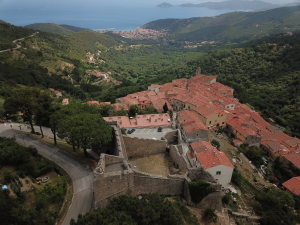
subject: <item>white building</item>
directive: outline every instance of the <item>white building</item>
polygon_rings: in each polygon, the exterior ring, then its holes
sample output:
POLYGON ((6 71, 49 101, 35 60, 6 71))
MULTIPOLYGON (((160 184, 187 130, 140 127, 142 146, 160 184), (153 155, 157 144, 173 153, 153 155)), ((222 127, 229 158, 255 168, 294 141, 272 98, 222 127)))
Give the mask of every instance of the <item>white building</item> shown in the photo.
POLYGON ((222 186, 224 188, 228 188, 230 184, 233 171, 234 167, 233 165, 224 153, 219 151, 208 142, 201 141, 195 142, 191 144, 191 153, 187 155, 189 159, 195 167, 203 166, 205 170, 211 174, 222 186))

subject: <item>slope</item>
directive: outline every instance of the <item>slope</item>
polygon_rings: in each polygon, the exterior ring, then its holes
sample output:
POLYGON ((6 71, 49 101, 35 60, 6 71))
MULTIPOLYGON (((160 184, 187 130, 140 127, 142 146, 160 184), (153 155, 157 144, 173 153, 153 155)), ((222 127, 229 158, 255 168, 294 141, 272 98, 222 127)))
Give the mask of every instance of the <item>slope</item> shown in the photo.
POLYGON ((29 28, 35 30, 36 30, 53 33, 60 34, 70 34, 76 32, 80 32, 86 30, 86 29, 73 26, 67 25, 59 25, 52 23, 34 23, 36 24, 31 24, 24 27, 29 28))
POLYGON ((256 38, 261 38, 261 37, 276 33, 295 32, 300 30, 300 7, 296 6, 297 7, 284 7, 261 12, 236 12, 224 14, 216 17, 201 17, 186 19, 176 19, 158 20, 144 25, 143 28, 157 30, 168 29, 168 34, 167 38, 170 40, 185 41, 197 42, 198 41, 211 41, 232 42, 236 42, 256 38))
POLYGON ((12 43, 13 39, 14 40, 28 36, 34 33, 34 31, 30 29, 25 29, 21 27, 14 26, 1 20, 0 21, 0 50, 8 49, 14 47, 15 47, 12 43))

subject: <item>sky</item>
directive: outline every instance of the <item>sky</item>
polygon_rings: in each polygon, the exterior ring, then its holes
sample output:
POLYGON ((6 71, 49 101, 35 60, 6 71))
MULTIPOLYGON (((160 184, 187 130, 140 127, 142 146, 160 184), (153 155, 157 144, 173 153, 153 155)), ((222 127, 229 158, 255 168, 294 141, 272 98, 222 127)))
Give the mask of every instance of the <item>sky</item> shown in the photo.
MULTIPOLYGON (((25 0, 27 1, 21 0, 0 0, 0 7, 2 6, 13 5, 17 7, 21 3, 23 6, 26 1, 26 5, 43 4, 47 5, 51 4, 52 5, 58 4, 59 5, 64 5, 68 4, 71 6, 80 5, 78 6, 83 6, 87 4, 95 4, 96 6, 100 6, 101 4, 101 0, 46 0, 25 0)), ((194 3, 194 4, 206 2, 211 1, 224 1, 222 0, 108 0, 110 1, 105 1, 105 5, 125 5, 130 4, 143 5, 147 5, 151 6, 161 4, 159 3, 167 2, 171 4, 176 5, 187 3, 194 3)), ((275 4, 285 4, 293 2, 300 2, 300 0, 263 0, 263 1, 275 4)))

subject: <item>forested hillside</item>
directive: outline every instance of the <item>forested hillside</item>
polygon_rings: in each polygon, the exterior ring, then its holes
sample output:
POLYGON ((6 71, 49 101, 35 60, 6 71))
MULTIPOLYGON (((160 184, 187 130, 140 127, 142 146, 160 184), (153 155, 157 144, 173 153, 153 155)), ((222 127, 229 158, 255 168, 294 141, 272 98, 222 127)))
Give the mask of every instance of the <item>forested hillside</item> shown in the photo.
POLYGON ((0 21, 0 51, 14 47, 16 46, 12 44, 13 39, 14 40, 28 36, 34 33, 34 30, 21 28, 21 27, 14 26, 1 20, 0 21))
POLYGON ((198 17, 186 19, 171 19, 159 20, 145 24, 142 28, 160 30, 164 29, 168 30, 168 34, 166 38, 170 40, 185 41, 197 42, 198 41, 211 41, 234 42, 238 42, 266 36, 272 34, 290 32, 296 32, 300 30, 300 9, 299 5, 294 7, 289 7, 279 8, 261 12, 236 12, 224 14, 214 17, 198 17))
POLYGON ((36 24, 31 24, 24 27, 29 28, 35 30, 36 30, 53 33, 60 34, 70 34, 76 32, 80 32, 86 30, 86 29, 73 26, 67 25, 59 25, 51 23, 34 23, 36 24))

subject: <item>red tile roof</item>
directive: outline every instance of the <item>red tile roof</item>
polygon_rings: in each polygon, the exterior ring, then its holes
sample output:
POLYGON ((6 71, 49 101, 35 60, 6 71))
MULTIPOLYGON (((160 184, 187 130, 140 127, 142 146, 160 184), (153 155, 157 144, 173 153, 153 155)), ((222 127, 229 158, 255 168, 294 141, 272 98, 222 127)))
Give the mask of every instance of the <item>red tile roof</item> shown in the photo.
POLYGON ((286 154, 282 156, 284 158, 294 165, 296 167, 300 168, 300 155, 298 153, 292 152, 293 153, 286 154))
POLYGON ((233 168, 235 167, 233 165, 227 157, 224 152, 221 152, 215 149, 211 149, 203 152, 197 153, 196 156, 201 165, 205 168, 203 169, 207 169, 221 165, 227 166, 233 168))
POLYGON ((294 177, 289 180, 283 183, 282 185, 288 190, 292 193, 296 195, 299 195, 300 193, 300 177, 294 177))
POLYGON ((90 105, 93 104, 99 105, 101 104, 97 101, 89 101, 86 103, 90 105))

